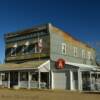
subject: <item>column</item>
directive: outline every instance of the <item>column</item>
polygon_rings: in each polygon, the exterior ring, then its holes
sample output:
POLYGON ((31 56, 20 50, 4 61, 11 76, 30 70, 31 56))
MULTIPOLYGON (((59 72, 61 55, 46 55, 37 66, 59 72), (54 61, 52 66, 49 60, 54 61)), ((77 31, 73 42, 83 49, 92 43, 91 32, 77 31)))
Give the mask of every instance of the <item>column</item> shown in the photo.
POLYGON ((51 83, 51 74, 49 70, 49 90, 51 86, 50 87, 51 83))
POLYGON ((95 75, 96 73, 95 85, 96 90, 98 90, 98 74, 96 70, 95 75))
POLYGON ((93 87, 92 86, 92 79, 91 70, 90 72, 90 91, 93 87))
POLYGON ((82 91, 82 73, 79 68, 78 73, 78 90, 81 91, 82 91))
POLYGON ((2 85, 2 74, 0 72, 0 85, 2 85))
POLYGON ((18 86, 20 89, 20 72, 18 72, 18 86))
POLYGON ((70 90, 74 90, 74 86, 73 83, 74 85, 73 80, 73 72, 74 71, 70 70, 70 90))
POLYGON ((38 71, 38 77, 39 89, 41 88, 41 73, 42 72, 38 71))
POLYGON ((54 81, 53 72, 51 70, 51 88, 54 89, 54 81))
POLYGON ((8 72, 8 88, 10 88, 10 72, 8 72))
POLYGON ((31 87, 30 85, 31 79, 31 75, 29 71, 28 73, 28 89, 32 88, 31 87))

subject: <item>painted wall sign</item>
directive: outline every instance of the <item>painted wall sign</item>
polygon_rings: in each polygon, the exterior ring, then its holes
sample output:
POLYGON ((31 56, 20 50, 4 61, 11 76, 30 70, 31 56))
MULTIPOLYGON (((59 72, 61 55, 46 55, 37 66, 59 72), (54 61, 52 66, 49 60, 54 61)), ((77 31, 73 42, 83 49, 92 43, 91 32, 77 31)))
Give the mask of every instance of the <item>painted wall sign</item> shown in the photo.
POLYGON ((65 64, 65 60, 63 59, 58 59, 55 64, 56 68, 59 69, 64 69, 65 64))

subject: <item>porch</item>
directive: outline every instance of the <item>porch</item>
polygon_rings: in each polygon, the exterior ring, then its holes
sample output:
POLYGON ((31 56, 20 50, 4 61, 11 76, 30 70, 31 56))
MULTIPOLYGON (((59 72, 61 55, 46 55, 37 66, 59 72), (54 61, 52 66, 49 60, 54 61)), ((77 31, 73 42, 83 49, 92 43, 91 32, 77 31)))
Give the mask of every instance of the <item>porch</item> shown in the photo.
POLYGON ((24 63, 24 66, 25 64, 24 69, 20 64, 18 65, 22 67, 18 68, 17 66, 14 68, 8 70, 8 69, 0 71, 0 85, 1 87, 14 88, 29 88, 27 89, 36 88, 50 88, 50 70, 49 72, 50 68, 50 62, 48 61, 44 62, 40 62, 40 60, 37 64, 37 67, 36 67, 36 62, 33 62, 32 66, 35 66, 34 68, 30 67, 27 65, 29 64, 24 63), (25 65, 26 66, 28 66, 26 69, 25 65))
POLYGON ((86 91, 86 90, 89 91, 87 90, 96 91, 100 91, 100 72, 96 71, 83 71, 82 74, 82 89, 86 91))
MULTIPOLYGON (((78 81, 77 79, 78 85, 78 90, 83 91, 100 91, 100 68, 97 66, 82 64, 75 63, 69 62, 65 63, 67 64, 75 67, 78 67, 77 74, 78 74, 77 77, 78 81)), ((76 76, 73 74, 73 71, 71 76, 72 77, 70 77, 72 81, 69 83, 72 83, 71 86, 72 87, 74 86, 73 82, 74 78, 72 78, 76 76)), ((73 89, 71 90, 75 90, 75 88, 72 88, 73 89)))

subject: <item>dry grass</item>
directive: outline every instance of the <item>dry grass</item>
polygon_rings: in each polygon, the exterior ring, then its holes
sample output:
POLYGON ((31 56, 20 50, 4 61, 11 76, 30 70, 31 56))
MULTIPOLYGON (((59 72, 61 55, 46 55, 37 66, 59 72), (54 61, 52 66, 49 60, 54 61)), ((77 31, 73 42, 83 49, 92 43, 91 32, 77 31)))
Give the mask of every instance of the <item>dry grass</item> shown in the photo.
POLYGON ((86 93, 75 92, 63 91, 59 91, 55 90, 57 91, 47 90, 31 90, 23 89, 19 90, 7 89, 0 89, 0 100, 100 100, 100 94, 86 93))

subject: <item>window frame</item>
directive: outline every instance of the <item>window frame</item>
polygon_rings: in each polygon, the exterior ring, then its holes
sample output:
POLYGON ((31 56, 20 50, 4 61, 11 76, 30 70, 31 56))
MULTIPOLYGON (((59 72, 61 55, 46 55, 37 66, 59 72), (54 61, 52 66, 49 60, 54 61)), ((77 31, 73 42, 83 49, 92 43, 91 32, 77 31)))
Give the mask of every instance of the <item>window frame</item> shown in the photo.
POLYGON ((85 51, 86 50, 82 49, 82 58, 85 58, 85 51))
POLYGON ((66 43, 62 43, 62 48, 61 49, 63 50, 61 51, 63 55, 66 55, 66 43))
POLYGON ((87 59, 90 60, 91 58, 91 52, 89 50, 87 53, 87 59))
POLYGON ((74 47, 74 56, 77 57, 78 56, 77 53, 77 47, 74 47))

